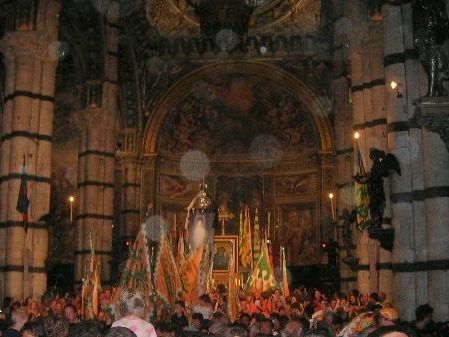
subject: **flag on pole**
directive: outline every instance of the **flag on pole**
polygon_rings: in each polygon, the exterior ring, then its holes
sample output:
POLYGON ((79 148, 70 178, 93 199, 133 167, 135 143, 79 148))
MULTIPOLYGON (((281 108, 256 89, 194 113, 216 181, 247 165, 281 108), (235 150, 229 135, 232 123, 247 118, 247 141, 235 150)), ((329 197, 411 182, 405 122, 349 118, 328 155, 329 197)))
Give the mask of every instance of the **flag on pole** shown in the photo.
POLYGON ((289 289, 288 276, 286 263, 285 252, 285 248, 283 245, 281 249, 282 251, 282 284, 284 298, 289 296, 289 289))
POLYGON ((357 230, 363 231, 365 226, 364 225, 368 218, 369 212, 369 200, 368 181, 368 177, 364 167, 363 160, 361 154, 360 149, 357 149, 358 163, 359 167, 359 171, 356 175, 354 192, 355 190, 355 200, 357 216, 357 230))
POLYGON ((149 256, 150 257, 149 246, 142 227, 138 233, 136 239, 129 251, 128 257, 124 268, 121 274, 119 282, 117 286, 114 290, 113 297, 111 303, 111 308, 115 317, 115 305, 117 305, 121 294, 125 289, 134 289, 140 292, 145 303, 144 316, 145 318, 149 318, 152 307, 151 296, 153 293, 153 289, 149 256))
POLYGON ((171 245, 165 232, 162 236, 155 264, 154 273, 154 277, 155 291, 161 301, 168 306, 172 306, 178 298, 177 295, 182 292, 182 285, 178 269, 171 249, 171 245))
POLYGON ((25 232, 27 232, 28 222, 28 210, 30 202, 29 197, 28 199, 27 178, 27 174, 25 164, 25 156, 23 156, 23 162, 21 176, 20 186, 19 190, 17 203, 16 208, 17 211, 22 214, 22 219, 25 232))
POLYGON ((228 313, 230 317, 232 322, 238 319, 239 308, 238 287, 238 278, 235 272, 234 257, 232 257, 229 265, 229 269, 228 292, 228 313))
POLYGON ((256 263, 260 256, 261 246, 261 234, 259 221, 258 212, 258 208, 256 207, 254 220, 253 237, 252 235, 253 241, 253 261, 256 263))
POLYGON ((92 238, 92 233, 90 230, 89 237, 91 254, 89 264, 89 268, 85 277, 83 281, 82 290, 82 311, 84 319, 93 319, 97 317, 99 313, 99 293, 101 289, 101 283, 99 265, 99 260, 96 255, 92 238))
POLYGON ((251 229, 250 216, 249 207, 245 207, 245 213, 243 223, 242 235, 240 253, 240 262, 243 268, 251 268, 253 264, 252 259, 252 240, 251 235, 252 237, 251 229))
POLYGON ((276 285, 276 281, 275 276, 272 265, 269 258, 268 248, 266 242, 262 240, 262 246, 260 258, 254 267, 246 283, 245 287, 245 291, 252 291, 257 297, 263 292, 270 289, 274 288, 276 285))

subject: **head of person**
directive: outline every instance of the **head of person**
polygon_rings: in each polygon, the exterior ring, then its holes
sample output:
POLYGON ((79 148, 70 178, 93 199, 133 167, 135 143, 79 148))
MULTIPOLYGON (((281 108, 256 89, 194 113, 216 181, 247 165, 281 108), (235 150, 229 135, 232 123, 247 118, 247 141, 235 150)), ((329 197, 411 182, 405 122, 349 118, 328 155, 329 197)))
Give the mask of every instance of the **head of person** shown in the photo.
POLYGON ((26 309, 21 307, 17 307, 12 309, 10 319, 12 328, 18 331, 20 331, 24 325, 28 320, 29 315, 26 309))
POLYGON ((24 324, 21 330, 21 336, 24 337, 46 337, 46 336, 43 324, 41 320, 37 320, 33 321, 29 321, 24 324))
POLYGON ((303 337, 328 337, 329 335, 328 331, 325 329, 313 329, 315 330, 310 330, 303 334, 303 337))
POLYGON ((192 316, 192 326, 196 329, 194 330, 201 331, 203 328, 204 322, 203 315, 200 313, 194 313, 192 316))
MULTIPOLYGON (((46 316, 43 321, 44 330, 47 337, 67 337, 69 332, 69 324, 66 318, 61 316, 57 316, 52 314, 47 316, 46 316)), ((83 337, 81 336, 79 335, 79 337, 83 337)))
POLYGON ((209 333, 213 335, 222 336, 226 333, 227 328, 227 324, 221 321, 216 321, 212 323, 208 330, 209 333))
POLYGON ((379 297, 377 293, 374 292, 370 294, 369 299, 369 303, 371 304, 375 304, 380 302, 379 297))
POLYGON ((180 315, 184 314, 185 310, 185 302, 181 300, 175 302, 175 313, 180 316, 180 315))
POLYGON ((392 307, 387 307, 379 310, 379 325, 382 326, 389 326, 396 325, 398 322, 399 318, 399 314, 396 308, 392 307))
POLYGON ((398 325, 394 325, 381 327, 368 335, 368 337, 417 337, 417 335, 415 331, 411 328, 410 327, 405 325, 400 324, 398 325))
POLYGON ((265 318, 260 321, 260 332, 268 335, 272 335, 273 331, 274 325, 271 319, 265 318))
POLYGON ((248 337, 248 333, 246 329, 244 327, 236 325, 232 325, 227 328, 226 333, 222 336, 227 337, 248 337))
POLYGON ((415 315, 416 319, 417 322, 424 323, 425 325, 429 324, 432 320, 433 316, 433 309, 429 304, 425 304, 417 307, 415 311, 415 315))
POLYGON ((121 294, 119 299, 117 309, 119 319, 120 318, 128 316, 135 316, 143 319, 145 308, 145 303, 142 296, 139 291, 132 289, 125 289, 121 294))
POLYGON ((199 297, 199 304, 205 306, 207 305, 211 305, 211 300, 209 296, 210 295, 204 294, 200 296, 199 297))
POLYGON ((80 337, 101 337, 103 332, 103 325, 99 322, 95 320, 87 320, 85 321, 81 321, 80 323, 76 324, 73 330, 71 330, 71 334, 73 331, 73 336, 80 337))
POLYGON ((65 308, 64 309, 64 316, 68 321, 71 325, 72 324, 77 322, 77 315, 75 306, 71 304, 66 304, 65 308))
POLYGON ((301 322, 298 318, 294 317, 289 321, 285 327, 284 331, 284 335, 287 337, 297 337, 301 336, 303 329, 302 323, 301 322))
POLYGON ((218 311, 214 313, 213 312, 212 319, 212 323, 219 322, 223 322, 226 326, 228 322, 227 319, 226 315, 223 313, 218 311))
POLYGON ((244 312, 240 312, 239 315, 238 321, 242 324, 247 327, 250 325, 251 321, 251 319, 248 313, 244 312))
POLYGON ((175 329, 173 325, 168 323, 159 323, 161 324, 156 324, 156 328, 155 326, 156 332, 158 337, 174 337, 175 335, 175 329))
POLYGON ((316 300, 321 300, 322 295, 320 291, 318 290, 316 290, 314 294, 315 301, 316 300))
POLYGON ((131 330, 125 327, 112 327, 106 335, 106 337, 137 337, 135 333, 131 330))

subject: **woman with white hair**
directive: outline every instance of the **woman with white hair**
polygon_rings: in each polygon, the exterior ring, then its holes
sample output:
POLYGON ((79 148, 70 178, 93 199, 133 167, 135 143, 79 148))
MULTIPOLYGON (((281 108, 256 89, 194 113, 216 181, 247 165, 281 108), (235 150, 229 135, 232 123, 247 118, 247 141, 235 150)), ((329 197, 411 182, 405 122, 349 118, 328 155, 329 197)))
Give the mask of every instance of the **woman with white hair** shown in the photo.
POLYGON ((130 289, 122 291, 117 307, 117 314, 119 319, 112 324, 112 327, 124 327, 129 329, 135 333, 137 337, 157 337, 157 335, 153 325, 143 319, 145 308, 145 303, 141 295, 138 291, 130 289))

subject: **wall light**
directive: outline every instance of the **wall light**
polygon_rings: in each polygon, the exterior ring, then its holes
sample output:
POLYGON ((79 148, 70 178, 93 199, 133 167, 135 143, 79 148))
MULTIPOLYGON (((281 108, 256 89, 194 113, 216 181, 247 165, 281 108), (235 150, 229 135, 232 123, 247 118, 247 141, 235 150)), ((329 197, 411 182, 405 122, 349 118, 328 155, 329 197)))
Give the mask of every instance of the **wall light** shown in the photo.
POLYGON ((401 84, 402 83, 394 81, 391 81, 390 85, 392 89, 392 90, 396 92, 397 98, 401 98, 402 97, 401 88, 401 84))

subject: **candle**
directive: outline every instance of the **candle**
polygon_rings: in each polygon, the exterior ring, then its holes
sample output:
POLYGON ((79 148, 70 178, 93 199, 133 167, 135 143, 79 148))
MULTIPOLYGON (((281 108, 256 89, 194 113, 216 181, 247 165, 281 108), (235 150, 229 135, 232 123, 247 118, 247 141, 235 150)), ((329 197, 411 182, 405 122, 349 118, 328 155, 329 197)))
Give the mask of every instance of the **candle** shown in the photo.
POLYGON ((334 205, 333 201, 334 195, 333 193, 329 193, 329 197, 331 205, 332 219, 333 220, 335 220, 335 212, 334 205))
POLYGON ((268 216, 267 214, 268 220, 267 218, 268 232, 268 238, 270 238, 270 233, 271 221, 270 217, 271 219, 271 214, 268 210, 268 216))

